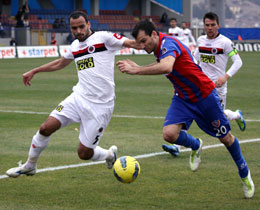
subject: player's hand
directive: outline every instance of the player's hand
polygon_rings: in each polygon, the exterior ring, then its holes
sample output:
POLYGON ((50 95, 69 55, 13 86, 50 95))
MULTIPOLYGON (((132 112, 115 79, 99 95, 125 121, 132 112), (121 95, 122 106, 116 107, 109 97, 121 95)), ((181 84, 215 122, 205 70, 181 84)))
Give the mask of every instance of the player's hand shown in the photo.
POLYGON ((223 86, 227 81, 229 77, 228 74, 225 74, 225 75, 219 78, 218 79, 215 83, 216 87, 219 88, 223 86))
POLYGON ((136 72, 136 67, 140 66, 139 65, 132 61, 128 59, 124 60, 119 60, 116 64, 121 72, 124 73, 131 74, 135 74, 136 72))
POLYGON ((30 71, 23 74, 23 81, 25 85, 26 86, 30 86, 31 85, 30 80, 33 78, 34 74, 32 71, 30 71))

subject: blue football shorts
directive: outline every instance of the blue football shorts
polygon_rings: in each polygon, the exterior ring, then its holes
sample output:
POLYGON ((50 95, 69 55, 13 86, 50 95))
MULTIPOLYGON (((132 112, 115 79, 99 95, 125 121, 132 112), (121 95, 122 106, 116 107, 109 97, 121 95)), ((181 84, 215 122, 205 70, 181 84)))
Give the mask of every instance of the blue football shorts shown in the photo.
POLYGON ((165 118, 164 126, 175 124, 184 124, 183 129, 188 130, 194 119, 198 126, 205 132, 213 137, 222 138, 227 135, 230 130, 231 130, 229 122, 226 117, 222 108, 220 102, 216 89, 214 89, 209 95, 208 97, 198 102, 188 102, 175 95, 172 100, 172 102, 169 108, 165 118))

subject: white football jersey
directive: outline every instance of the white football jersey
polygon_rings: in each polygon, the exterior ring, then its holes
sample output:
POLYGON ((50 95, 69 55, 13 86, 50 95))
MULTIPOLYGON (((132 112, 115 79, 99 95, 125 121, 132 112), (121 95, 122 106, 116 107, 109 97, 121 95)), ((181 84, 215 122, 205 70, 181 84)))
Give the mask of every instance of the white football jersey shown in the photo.
MULTIPOLYGON (((214 39, 209 39, 208 40, 207 35, 200 36, 197 41, 197 48, 194 55, 197 60, 199 61, 203 71, 214 83, 217 79, 222 76, 226 74, 226 68, 229 57, 229 53, 234 50, 234 45, 230 39, 220 34, 214 39)), ((219 94, 226 94, 227 92, 227 83, 225 83, 222 87, 218 89, 219 94)))
POLYGON ((174 37, 175 38, 180 39, 178 40, 182 40, 182 29, 177 26, 175 28, 171 28, 171 26, 168 30, 168 34, 174 37))
POLYGON ((195 39, 194 38, 192 34, 190 29, 186 28, 185 29, 181 29, 183 30, 182 33, 182 38, 183 36, 182 41, 186 46, 189 46, 190 40, 191 39, 192 44, 195 45, 196 45, 195 39))
POLYGON ((78 82, 73 88, 73 92, 80 94, 84 98, 94 103, 106 103, 114 100, 115 96, 114 72, 115 52, 122 48, 123 42, 127 39, 119 34, 103 31, 98 31, 100 32, 95 32, 83 42, 79 42, 79 40, 75 40, 71 45, 70 51, 65 54, 64 57, 66 59, 75 59, 76 68, 78 73, 78 82))

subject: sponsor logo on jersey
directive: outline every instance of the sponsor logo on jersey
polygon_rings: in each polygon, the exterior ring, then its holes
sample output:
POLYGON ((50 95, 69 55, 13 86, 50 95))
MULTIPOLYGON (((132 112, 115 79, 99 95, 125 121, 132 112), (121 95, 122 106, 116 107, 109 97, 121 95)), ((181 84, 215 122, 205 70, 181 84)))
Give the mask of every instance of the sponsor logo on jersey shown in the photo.
POLYGON ((200 57, 200 61, 204 63, 213 63, 211 64, 215 63, 215 56, 213 55, 207 55, 201 54, 200 57))
POLYGON ((58 105, 56 108, 57 111, 60 112, 61 112, 61 111, 64 107, 62 105, 58 105))
POLYGON ((90 58, 87 58, 80 60, 77 61, 77 69, 78 71, 83 70, 90 68, 93 68, 94 66, 94 62, 93 57, 88 57, 90 58))

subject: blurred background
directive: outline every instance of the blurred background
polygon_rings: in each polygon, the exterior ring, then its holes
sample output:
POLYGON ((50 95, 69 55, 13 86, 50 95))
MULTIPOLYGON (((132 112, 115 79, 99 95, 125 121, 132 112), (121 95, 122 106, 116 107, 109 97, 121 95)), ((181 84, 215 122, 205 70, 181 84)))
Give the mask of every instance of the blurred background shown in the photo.
POLYGON ((81 10, 87 13, 93 30, 97 31, 102 30, 107 30, 121 34, 131 38, 131 31, 137 21, 147 18, 154 22, 160 31, 167 33, 169 26, 169 22, 170 18, 176 18, 179 27, 184 20, 192 32, 196 40, 203 32, 203 15, 207 12, 212 11, 217 13, 220 19, 221 33, 227 36, 232 40, 245 41, 250 40, 258 43, 260 39, 260 0, 155 0, 58 0, 0 0, 0 46, 28 46, 51 45, 63 45, 70 44, 73 40, 69 27, 68 18, 69 14, 75 10, 81 10))

